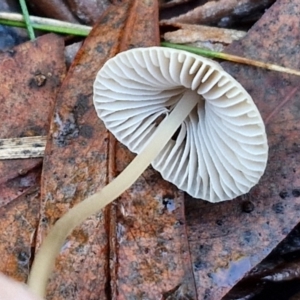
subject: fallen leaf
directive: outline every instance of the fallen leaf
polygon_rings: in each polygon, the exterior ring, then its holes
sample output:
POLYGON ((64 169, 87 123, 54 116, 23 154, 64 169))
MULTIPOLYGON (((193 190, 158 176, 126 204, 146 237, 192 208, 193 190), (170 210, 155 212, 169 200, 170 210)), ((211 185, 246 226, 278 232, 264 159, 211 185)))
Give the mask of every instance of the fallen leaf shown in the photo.
POLYGON ((94 24, 101 15, 108 7, 111 1, 107 0, 68 0, 66 1, 70 10, 82 23, 87 24, 94 24))
MULTIPOLYGON (((112 205, 89 219, 76 229, 66 242, 56 262, 56 267, 48 288, 48 296, 52 299, 123 299, 130 296, 137 299, 142 295, 150 299, 164 298, 168 299, 178 292, 195 298, 195 286, 191 276, 190 261, 185 229, 183 207, 183 196, 176 188, 162 180, 158 174, 150 168, 132 188, 112 205), (170 202, 173 208, 168 210, 166 204, 170 202), (137 220, 133 229, 131 220, 137 220)), ((131 153, 116 142, 96 115, 92 100, 92 85, 97 72, 107 59, 122 51, 135 47, 158 45, 159 41, 157 1, 139 1, 135 0, 112 5, 100 19, 86 40, 73 63, 58 95, 50 130, 49 142, 46 147, 43 174, 41 219, 37 240, 39 245, 53 223, 72 206, 105 185, 117 175, 133 157, 131 153)))
MULTIPOLYGON (((64 44, 62 39, 54 35, 46 35, 33 42, 28 42, 0 54, 0 83, 1 87, 0 102, 0 117, 2 124, 0 138, 11 138, 41 135, 47 134, 49 127, 49 119, 53 106, 56 93, 65 71, 64 56, 63 57, 64 44)), ((40 179, 40 168, 42 163, 42 159, 32 159, 0 160, 0 206, 3 206, 22 194, 29 188, 38 184, 40 179)))
POLYGON ((214 51, 219 52, 223 52, 226 46, 230 44, 235 40, 238 40, 246 35, 245 31, 234 30, 208 26, 200 25, 195 25, 180 23, 175 23, 169 24, 164 22, 160 22, 160 27, 164 40, 164 41, 176 44, 184 44, 188 46, 197 47, 214 51))
MULTIPOLYGON (((164 40, 168 42, 182 44, 200 42, 211 42, 216 43, 231 44, 234 40, 238 40, 245 36, 247 32, 237 30, 221 28, 201 25, 195 25, 179 23, 174 23, 176 24, 172 24, 172 31, 169 31, 164 34, 164 40)), ((163 29, 163 24, 165 23, 161 22, 162 29, 163 29)), ((168 25, 168 26, 170 30, 170 25, 168 25)))
MULTIPOLYGON (((266 124, 269 146, 269 157, 267 169, 259 184, 252 189, 250 193, 233 201, 214 205, 187 197, 186 202, 188 233, 193 262, 198 294, 198 299, 219 299, 223 296, 249 271, 258 263, 269 254, 272 249, 293 229, 300 219, 300 172, 298 166, 300 158, 299 151, 300 128, 299 115, 299 77, 231 63, 222 63, 223 67, 237 79, 252 96, 259 109, 266 124)), ((297 69, 300 69, 300 51, 298 43, 299 30, 298 19, 300 12, 300 6, 294 1, 280 0, 275 3, 255 25, 243 39, 230 45, 225 52, 297 69)))
POLYGON ((23 174, 18 174, 18 176, 14 178, 7 181, 0 185, 0 193, 1 197, 0 202, 0 207, 5 207, 8 203, 12 202, 17 198, 23 194, 26 194, 28 190, 29 190, 34 186, 39 186, 40 182, 41 171, 41 167, 40 165, 36 167, 26 171, 26 173, 22 175, 23 174))
POLYGON ((28 4, 31 8, 33 10, 38 14, 41 13, 47 17, 50 18, 66 21, 73 23, 78 23, 78 22, 77 18, 73 15, 70 9, 66 4, 65 1, 55 0, 46 0, 48 1, 42 0, 33 0, 28 2, 28 4))
POLYGON ((0 229, 1 233, 0 238, 0 249, 2 257, 0 264, 0 271, 18 281, 25 282, 28 276, 33 252, 35 245, 36 232, 39 216, 40 200, 39 185, 34 185, 19 197, 14 199, 14 201, 5 206, 0 208, 0 216, 1 220, 0 225, 0 229))
POLYGON ((241 19, 246 11, 248 15, 252 11, 265 8, 272 4, 274 0, 259 1, 255 0, 221 0, 219 1, 209 1, 203 4, 188 12, 164 21, 169 24, 179 22, 190 24, 215 24, 219 22, 224 23, 224 25, 228 25, 226 23, 230 22, 230 18, 239 16, 241 19))

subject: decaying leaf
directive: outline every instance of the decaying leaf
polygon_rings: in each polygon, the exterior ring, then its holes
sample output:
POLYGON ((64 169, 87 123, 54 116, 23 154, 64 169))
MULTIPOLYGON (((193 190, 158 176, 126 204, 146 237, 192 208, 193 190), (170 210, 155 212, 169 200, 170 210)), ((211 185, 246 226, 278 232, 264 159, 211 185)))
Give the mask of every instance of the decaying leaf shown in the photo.
MULTIPOLYGON (((200 25, 193 25, 180 23, 176 23, 171 25, 178 30, 166 32, 163 37, 167 41, 173 43, 177 43, 182 44, 200 42, 211 42, 216 43, 231 44, 234 40, 238 40, 245 36, 247 32, 230 29, 227 29, 215 27, 200 25)), ((161 27, 163 24, 161 21, 161 27)))
POLYGON ((28 275, 32 257, 32 250, 35 246, 36 231, 39 217, 40 199, 40 188, 38 183, 30 188, 24 193, 5 206, 0 208, 0 218, 1 216, 0 229, 1 233, 0 238, 0 249, 2 256, 0 263, 0 272, 1 272, 19 281, 26 282, 28 275))
MULTIPOLYGON (((64 44, 62 39, 54 35, 47 35, 38 39, 34 42, 28 42, 0 54, 0 83, 1 87, 0 102, 0 109, 1 127, 0 138, 7 138, 30 137, 38 135, 46 135, 49 129, 49 119, 53 106, 57 90, 64 75, 65 69, 64 58, 63 54, 64 44)), ((39 183, 40 170, 42 159, 5 160, 0 160, 0 206, 5 205, 23 193, 31 187, 39 183)))
POLYGON ((66 4, 67 3, 69 8, 72 12, 82 23, 87 24, 94 24, 101 15, 108 7, 111 1, 107 0, 66 0, 66 4))
POLYGON ((83 42, 76 42, 78 43, 74 43, 65 47, 65 58, 67 67, 71 67, 70 66, 74 59, 77 53, 82 45, 83 42))
POLYGON ((187 44, 191 46, 199 47, 215 51, 222 52, 226 46, 230 44, 235 40, 239 40, 246 35, 245 31, 234 30, 208 26, 200 25, 194 25, 181 23, 177 23, 170 25, 164 23, 166 22, 160 22, 161 28, 163 32, 166 27, 167 32, 163 36, 164 40, 168 42, 179 44, 187 44))
MULTIPOLYGON (((265 174, 258 185, 252 189, 250 193, 234 201, 213 205, 189 198, 186 202, 188 233, 192 255, 199 299, 219 299, 238 281, 270 252, 292 229, 300 220, 300 174, 298 166, 300 158, 299 151, 300 128, 299 115, 299 77, 231 63, 223 63, 223 67, 236 78, 240 81, 252 96, 261 113, 266 125, 270 150, 267 169, 265 174)), ((233 42, 225 51, 229 53, 278 64, 296 69, 300 69, 300 51, 298 43, 299 29, 297 25, 300 8, 292 1, 278 0, 249 32, 246 37, 237 42, 233 42)))
MULTIPOLYGON (((195 285, 191 278, 192 274, 184 223, 183 196, 175 187, 163 181, 158 174, 150 168, 130 190, 112 205, 88 220, 74 231, 65 244, 56 263, 56 268, 48 288, 48 296, 52 299, 119 299, 138 298, 158 299, 165 295, 171 295, 176 289, 195 299, 195 285)), ((111 6, 97 23, 78 54, 59 92, 51 124, 49 142, 46 147, 43 175, 41 216, 37 240, 39 244, 51 225, 72 206, 105 185, 115 177, 128 163, 134 157, 129 151, 117 143, 97 117, 92 102, 92 85, 97 72, 107 59, 122 51, 134 47, 157 45, 159 41, 158 24, 158 5, 156 1, 142 0, 132 0, 111 6)))
POLYGON ((238 17, 242 18, 245 13, 249 14, 251 11, 265 8, 272 4, 274 0, 259 1, 255 0, 222 0, 218 1, 209 1, 206 3, 195 8, 195 9, 183 14, 164 21, 169 23, 173 23, 180 22, 190 24, 215 24, 219 22, 224 23, 223 25, 227 25, 228 22, 230 22, 230 18, 234 17, 238 17))
POLYGON ((78 23, 78 19, 74 16, 69 8, 66 4, 65 1, 55 0, 48 0, 44 1, 38 0, 33 0, 28 2, 28 4, 31 8, 31 9, 37 13, 43 12, 41 14, 47 16, 45 17, 56 19, 73 23, 78 23))
MULTIPOLYGON (((1 138, 32 136, 47 133, 49 128, 49 116, 53 106, 55 96, 65 71, 64 56, 63 57, 64 44, 62 39, 53 35, 46 35, 33 42, 25 43, 0 55, 0 79, 1 91, 0 98, 1 138), (39 80, 43 74, 43 85, 39 80)), ((28 275, 32 257, 32 250, 35 246, 36 231, 39 217, 40 199, 40 193, 41 159, 24 159, 20 160, 0 160, 0 215, 1 219, 0 228, 0 249, 2 256, 0 264, 0 271, 19 281, 26 281, 28 275)))

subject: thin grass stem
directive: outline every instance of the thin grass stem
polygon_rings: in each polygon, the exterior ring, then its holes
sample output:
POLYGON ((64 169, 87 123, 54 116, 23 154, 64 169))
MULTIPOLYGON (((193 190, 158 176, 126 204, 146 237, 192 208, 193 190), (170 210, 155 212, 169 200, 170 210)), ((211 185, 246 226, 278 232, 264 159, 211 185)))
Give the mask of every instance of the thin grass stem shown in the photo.
POLYGON ((19 1, 23 15, 26 26, 30 39, 30 40, 34 40, 35 38, 35 36, 33 28, 31 24, 27 7, 26 2, 25 0, 19 0, 19 1))
POLYGON ((206 49, 195 47, 185 45, 169 43, 170 42, 162 42, 160 46, 167 47, 182 50, 183 50, 200 55, 211 58, 216 58, 220 59, 234 62, 253 66, 279 72, 295 75, 300 76, 300 71, 280 66, 273 64, 266 63, 238 56, 219 52, 217 52, 206 49))
MULTIPOLYGON (((34 29, 39 30, 56 33, 63 34, 67 34, 79 36, 83 36, 84 37, 88 35, 92 27, 83 25, 77 24, 46 18, 31 16, 30 17, 31 24, 34 29)), ((13 26, 17 27, 26 28, 26 24, 25 23, 24 18, 21 14, 13 13, 0 12, 0 24, 9 26, 13 26)))

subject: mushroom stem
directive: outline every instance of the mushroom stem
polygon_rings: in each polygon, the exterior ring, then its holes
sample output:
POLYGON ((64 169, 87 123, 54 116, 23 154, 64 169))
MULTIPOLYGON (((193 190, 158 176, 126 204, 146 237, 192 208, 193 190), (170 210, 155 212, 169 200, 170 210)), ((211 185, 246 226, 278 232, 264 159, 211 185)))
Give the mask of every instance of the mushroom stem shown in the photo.
POLYGON ((47 282, 55 262, 55 258, 59 253, 62 246, 67 236, 71 233, 74 228, 80 224, 87 218, 97 212, 118 197, 135 182, 138 178, 150 164, 165 146, 193 108, 197 105, 200 96, 194 91, 189 91, 184 94, 171 113, 161 123, 143 150, 133 160, 125 169, 122 173, 100 191, 94 194, 78 204, 71 209, 56 222, 43 242, 34 260, 29 277, 28 282, 29 288, 37 295, 43 297, 45 296, 47 282))

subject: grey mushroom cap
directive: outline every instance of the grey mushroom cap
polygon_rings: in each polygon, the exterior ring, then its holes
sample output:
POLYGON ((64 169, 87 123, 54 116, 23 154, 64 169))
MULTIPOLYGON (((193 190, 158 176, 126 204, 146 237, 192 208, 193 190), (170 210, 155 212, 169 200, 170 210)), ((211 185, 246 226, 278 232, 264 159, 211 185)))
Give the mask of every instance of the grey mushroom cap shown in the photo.
POLYGON ((120 142, 128 147, 132 152, 139 153, 147 146, 151 147, 149 140, 157 128, 158 119, 167 117, 185 93, 196 95, 199 99, 198 103, 181 125, 177 137, 168 141, 165 146, 152 163, 153 167, 160 172, 163 178, 194 197, 214 202, 232 199, 246 193, 258 182, 265 170, 268 157, 268 147, 264 124, 257 108, 251 97, 239 83, 221 68, 219 64, 209 59, 180 50, 158 47, 132 49, 119 54, 106 62, 97 75, 94 85, 94 104, 98 115, 108 129, 120 142))

